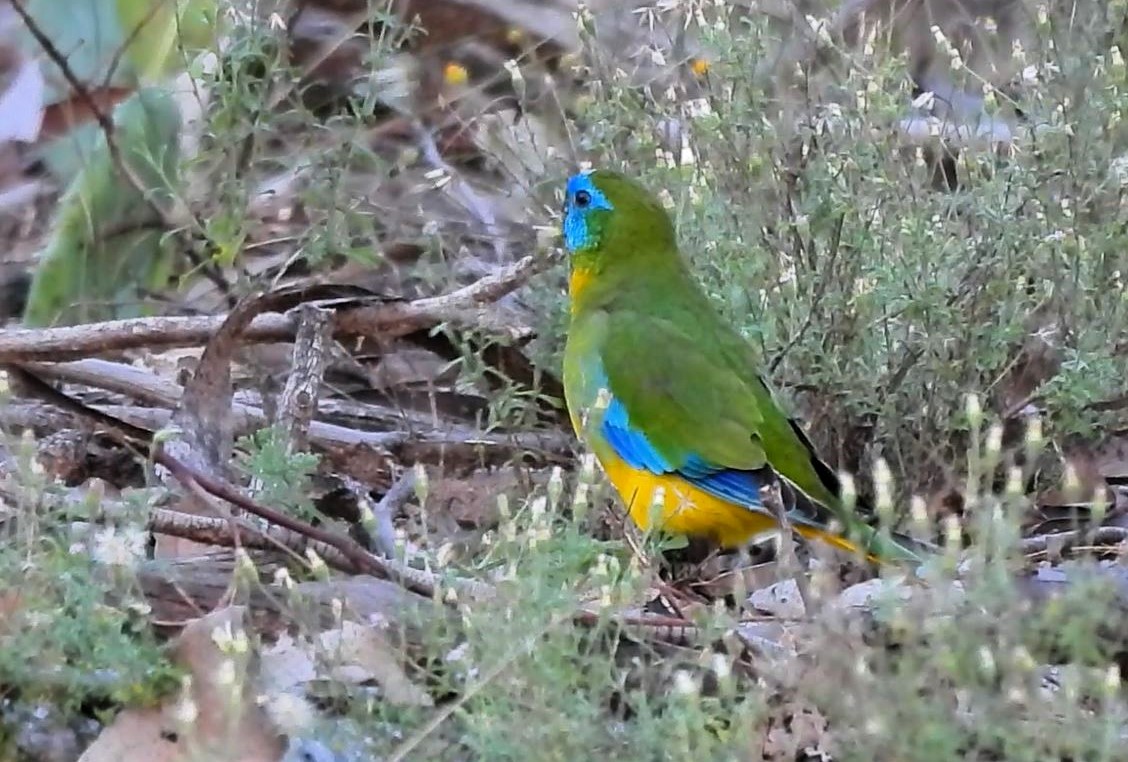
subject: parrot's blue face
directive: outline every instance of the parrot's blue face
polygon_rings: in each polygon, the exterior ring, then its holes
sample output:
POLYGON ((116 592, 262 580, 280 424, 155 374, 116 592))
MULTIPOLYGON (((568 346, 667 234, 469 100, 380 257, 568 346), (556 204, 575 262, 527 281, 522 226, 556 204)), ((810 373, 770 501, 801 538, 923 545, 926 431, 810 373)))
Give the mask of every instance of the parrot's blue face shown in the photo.
POLYGON ((563 230, 565 246, 570 253, 594 248, 598 246, 604 219, 614 208, 604 193, 597 187, 589 171, 576 174, 569 179, 566 189, 563 230))

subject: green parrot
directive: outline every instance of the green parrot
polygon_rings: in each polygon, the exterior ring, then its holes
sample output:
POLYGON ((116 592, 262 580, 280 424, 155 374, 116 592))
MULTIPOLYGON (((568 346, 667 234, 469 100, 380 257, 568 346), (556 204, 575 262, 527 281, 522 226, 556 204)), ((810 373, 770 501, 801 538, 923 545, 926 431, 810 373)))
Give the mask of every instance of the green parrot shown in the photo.
POLYGON ((668 533, 707 538, 725 547, 737 547, 778 526, 776 513, 764 505, 760 489, 777 476, 797 493, 788 519, 797 533, 881 560, 918 562, 928 545, 904 536, 880 534, 844 504, 838 475, 820 459, 800 426, 782 409, 759 374, 755 350, 717 313, 679 253, 673 222, 658 200, 635 181, 608 170, 577 173, 567 183, 563 229, 565 246, 570 256, 570 325, 564 359, 565 394, 573 426, 594 452, 640 529, 658 526, 668 533))

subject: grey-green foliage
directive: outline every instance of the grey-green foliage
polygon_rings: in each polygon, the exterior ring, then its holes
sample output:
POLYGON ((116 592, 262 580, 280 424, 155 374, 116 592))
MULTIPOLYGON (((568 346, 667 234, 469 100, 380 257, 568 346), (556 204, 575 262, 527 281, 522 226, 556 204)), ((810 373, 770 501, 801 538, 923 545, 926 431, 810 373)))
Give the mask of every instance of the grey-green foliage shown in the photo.
POLYGON ((121 165, 117 164, 104 135, 99 132, 92 141, 80 132, 60 139, 67 145, 55 147, 53 163, 81 167, 60 203, 52 233, 36 269, 24 320, 29 325, 78 322, 140 314, 139 301, 146 291, 163 286, 170 274, 171 252, 163 215, 174 198, 178 186, 180 114, 173 96, 159 88, 142 88, 120 105, 114 112, 114 137, 121 165))
MULTIPOLYGON (((0 434, 0 442, 11 454, 0 505, 0 699, 21 702, 31 706, 42 701, 65 713, 78 713, 83 705, 152 704, 178 683, 178 671, 170 665, 145 617, 149 610, 135 576, 136 565, 144 561, 146 533, 139 527, 149 507, 140 494, 123 495, 113 527, 93 522, 104 507, 101 492, 75 493, 53 478, 36 463, 35 442, 29 437, 18 440, 0 434)), ((6 702, 0 714, 0 759, 14 759, 5 735, 20 730, 6 711, 12 706, 6 702)))
POLYGON ((236 444, 246 452, 244 464, 246 471, 261 481, 262 487, 257 497, 264 504, 307 518, 313 517, 314 513, 309 496, 311 476, 316 472, 319 460, 317 455, 306 452, 290 452, 284 432, 277 425, 254 432, 251 436, 241 437, 236 444))

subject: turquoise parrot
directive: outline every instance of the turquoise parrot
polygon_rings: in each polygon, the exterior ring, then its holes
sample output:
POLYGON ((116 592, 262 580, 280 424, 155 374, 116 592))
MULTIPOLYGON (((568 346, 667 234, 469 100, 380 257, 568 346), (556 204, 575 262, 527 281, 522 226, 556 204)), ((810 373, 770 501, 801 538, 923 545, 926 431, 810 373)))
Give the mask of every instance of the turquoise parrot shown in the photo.
POLYGON ((725 547, 737 547, 778 526, 776 513, 764 505, 760 490, 778 477, 798 496, 788 518, 796 533, 880 560, 918 562, 928 545, 904 536, 879 533, 843 502, 839 476, 820 459, 800 426, 783 410, 758 372, 756 351, 717 312, 680 255, 672 220, 658 200, 638 183, 614 172, 602 170, 575 174, 567 183, 563 230, 570 261, 570 322, 564 359, 564 385, 569 412, 576 432, 587 442, 625 503, 634 522, 644 530, 655 526, 673 534, 707 538, 725 547))

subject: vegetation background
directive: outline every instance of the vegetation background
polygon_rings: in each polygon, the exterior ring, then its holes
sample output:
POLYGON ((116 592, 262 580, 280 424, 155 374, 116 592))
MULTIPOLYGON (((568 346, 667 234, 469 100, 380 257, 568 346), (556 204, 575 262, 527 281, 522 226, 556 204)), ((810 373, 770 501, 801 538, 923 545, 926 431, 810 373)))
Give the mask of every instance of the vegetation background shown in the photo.
POLYGON ((1123 544, 1127 537, 1128 205, 1128 70, 1123 55, 1128 6, 1113 0, 1022 4, 1028 23, 1005 79, 969 70, 945 20, 996 14, 1006 2, 930 16, 912 3, 894 4, 899 20, 851 46, 827 31, 833 8, 687 0, 651 3, 308 0, 294 3, 145 0, 6 0, 0 6, 0 330, 0 559, 0 759, 551 759, 1122 760, 1126 737, 1123 544), (720 309, 762 350, 764 368, 820 447, 894 521, 948 548, 915 575, 859 569, 857 562, 802 549, 810 581, 771 557, 736 573, 701 567, 673 582, 658 579, 662 539, 638 537, 568 431, 556 376, 566 323, 565 263, 555 246, 564 179, 583 162, 625 170, 659 192, 677 220, 682 248, 720 309), (983 102, 979 122, 939 121, 909 76, 920 61, 890 41, 890 29, 926 35, 934 64, 983 102), (769 66, 804 29, 819 41, 821 67, 769 66))

